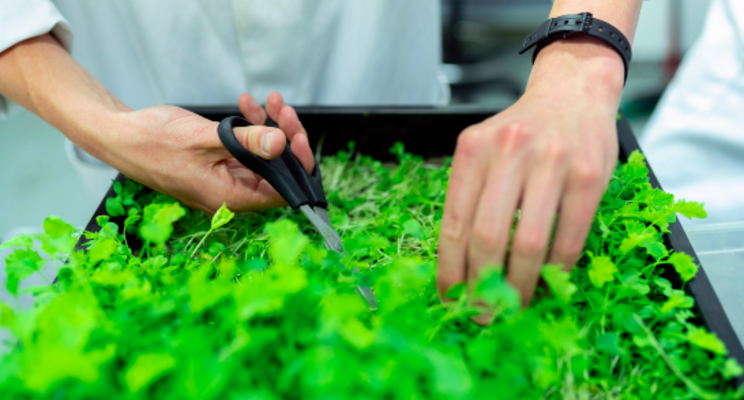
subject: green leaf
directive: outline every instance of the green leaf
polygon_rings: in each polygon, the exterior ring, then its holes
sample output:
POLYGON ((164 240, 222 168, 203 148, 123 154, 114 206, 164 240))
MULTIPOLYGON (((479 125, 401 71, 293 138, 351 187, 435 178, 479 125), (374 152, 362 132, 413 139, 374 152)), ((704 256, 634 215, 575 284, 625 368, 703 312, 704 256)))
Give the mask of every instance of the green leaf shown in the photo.
POLYGON ((346 251, 359 257, 369 256, 375 254, 379 254, 380 249, 385 249, 391 245, 388 239, 375 234, 371 234, 367 235, 360 235, 344 241, 344 244, 346 251))
POLYGON ((431 364, 434 371, 434 393, 453 398, 465 398, 472 389, 473 385, 472 378, 462 358, 432 350, 426 353, 427 358, 431 364))
POLYGON ((685 295, 683 291, 675 291, 669 298, 658 310, 663 314, 667 313, 671 311, 676 308, 692 308, 694 305, 694 300, 692 297, 685 295))
POLYGON ((114 197, 110 197, 106 199, 106 212, 111 216, 116 217, 125 215, 125 211, 123 206, 121 197, 118 196, 114 197))
POLYGON ((561 266, 549 265, 545 265, 542 270, 542 276, 545 281, 554 295, 565 303, 569 301, 574 293, 577 291, 577 286, 570 281, 570 276, 567 272, 563 271, 561 266))
POLYGON ((496 268, 484 268, 480 273, 478 281, 475 285, 475 298, 484 302, 488 305, 497 308, 499 312, 504 312, 511 314, 519 311, 521 307, 520 293, 506 281, 502 269, 496 268))
POLYGON ((466 282, 460 282, 451 286, 445 293, 445 298, 454 300, 462 297, 466 293, 467 287, 466 282))
POLYGON ((396 141, 390 150, 390 153, 397 156, 400 159, 404 157, 405 153, 405 147, 403 143, 399 141, 396 141))
POLYGON ((44 220, 44 234, 38 234, 33 236, 42 242, 42 250, 48 254, 53 256, 59 254, 67 254, 71 253, 78 239, 72 235, 76 229, 56 216, 50 216, 44 220))
POLYGON ((310 241, 299 232, 296 224, 288 220, 282 220, 276 222, 267 224, 265 229, 268 235, 273 241, 269 250, 273 259, 278 263, 288 265, 293 265, 310 241))
POLYGON ((646 249, 647 253, 657 259, 658 259, 666 255, 668 250, 659 237, 655 236, 644 240, 639 245, 645 249, 646 249))
POLYGON ((29 248, 33 246, 33 241, 31 237, 25 234, 21 234, 1 244, 0 245, 0 250, 13 247, 25 247, 29 248))
POLYGON ((605 283, 614 281, 614 274, 618 271, 616 266, 608 256, 592 256, 588 271, 589 278, 593 285, 598 288, 602 288, 605 283))
POLYGON ((210 230, 215 230, 223 226, 233 219, 235 214, 227 209, 225 202, 220 208, 214 215, 211 222, 211 226, 210 230))
POLYGON ((136 356, 133 363, 127 368, 124 379, 130 392, 138 392, 147 387, 156 379, 177 365, 174 357, 166 353, 147 353, 136 356))
POLYGON ((694 262, 692 258, 686 254, 682 253, 674 253, 668 258, 668 262, 673 265, 674 268, 678 273, 684 282, 690 281, 696 274, 698 270, 698 266, 694 262))
POLYGON ((625 353, 624 349, 620 347, 619 340, 620 338, 617 332, 611 332, 602 334, 597 338, 595 347, 599 350, 610 354, 617 355, 622 355, 625 353))
POLYGON ((103 228, 104 227, 108 224, 110 220, 110 216, 108 215, 100 215, 96 217, 96 221, 99 226, 103 228))
POLYGON ((89 248, 87 253, 89 257, 89 261, 91 264, 95 264, 102 260, 108 259, 112 255, 113 255, 117 248, 119 243, 115 239, 111 237, 105 237, 94 241, 89 248))
POLYGON ((132 226, 138 222, 141 218, 141 216, 137 214, 135 214, 127 217, 124 223, 124 231, 122 232, 127 232, 129 227, 132 226))
POLYGON ((723 375, 727 378, 732 378, 741 376, 744 372, 744 368, 738 363, 736 359, 732 358, 728 358, 724 364, 723 375))
POLYGON ((679 213, 688 218, 707 218, 707 213, 704 209, 704 204, 697 202, 692 202, 682 199, 677 201, 672 208, 672 212, 679 213))
POLYGON ((599 223, 599 227, 603 238, 607 238, 611 233, 610 229, 609 228, 606 224, 603 218, 601 213, 598 213, 596 218, 599 223))
POLYGON ((645 162, 645 156, 638 150, 634 150, 630 155, 628 158, 628 165, 634 167, 646 167, 645 162))
POLYGON ((5 270, 7 274, 8 278, 6 285, 9 292, 14 295, 18 293, 18 286, 21 281, 32 275, 44 267, 45 262, 36 251, 25 249, 17 249, 6 257, 6 266, 5 270))
POLYGON ((143 214, 143 221, 140 228, 140 235, 146 240, 155 243, 164 243, 170 236, 173 230, 173 223, 178 220, 186 214, 186 210, 177 203, 154 203, 145 207, 143 214))
POLYGON ((694 326, 688 331, 687 338, 691 343, 720 355, 727 355, 727 350, 723 342, 718 339, 715 334, 707 332, 704 328, 695 328, 694 326))
POLYGON ((417 239, 422 242, 424 242, 425 238, 421 224, 417 221, 413 219, 406 221, 403 225, 404 230, 404 234, 411 236, 417 239))
POLYGON ((635 248, 645 241, 654 239, 656 233, 657 233, 653 227, 646 228, 639 224, 628 226, 628 236, 622 242, 619 249, 624 254, 635 248))

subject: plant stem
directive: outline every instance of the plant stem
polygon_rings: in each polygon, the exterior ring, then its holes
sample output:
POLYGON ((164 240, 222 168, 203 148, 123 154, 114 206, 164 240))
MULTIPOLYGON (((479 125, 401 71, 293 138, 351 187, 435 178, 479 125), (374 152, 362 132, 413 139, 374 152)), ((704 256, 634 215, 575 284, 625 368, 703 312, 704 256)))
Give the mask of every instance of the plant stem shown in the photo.
POLYGON ((202 238, 201 240, 194 249, 190 255, 189 258, 193 259, 194 256, 197 250, 201 247, 205 240, 210 234, 212 232, 211 228, 202 238))
POLYGON ((673 373, 692 391, 701 398, 708 400, 720 399, 720 396, 706 392, 692 381, 685 375, 682 372, 679 368, 667 354, 650 329, 637 314, 633 314, 633 318, 642 328, 647 335, 650 342, 673 373))

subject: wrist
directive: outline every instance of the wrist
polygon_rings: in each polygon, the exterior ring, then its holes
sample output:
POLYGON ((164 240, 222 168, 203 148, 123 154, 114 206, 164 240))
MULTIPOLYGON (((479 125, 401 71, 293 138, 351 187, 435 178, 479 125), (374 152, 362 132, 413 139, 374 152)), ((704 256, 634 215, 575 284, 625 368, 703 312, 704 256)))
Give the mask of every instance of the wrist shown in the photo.
POLYGON ((128 131, 131 135, 132 123, 128 120, 126 111, 113 109, 100 104, 85 102, 80 102, 75 110, 55 110, 47 115, 45 119, 62 133, 71 141, 83 150, 94 157, 116 168, 116 150, 128 131))
POLYGON ((560 39, 554 41, 542 49, 537 56, 527 86, 527 91, 543 88, 554 91, 558 89, 574 92, 578 91, 593 98, 612 99, 618 103, 621 95, 624 84, 625 67, 621 57, 613 48, 599 39, 587 36, 574 38, 567 40, 560 39))

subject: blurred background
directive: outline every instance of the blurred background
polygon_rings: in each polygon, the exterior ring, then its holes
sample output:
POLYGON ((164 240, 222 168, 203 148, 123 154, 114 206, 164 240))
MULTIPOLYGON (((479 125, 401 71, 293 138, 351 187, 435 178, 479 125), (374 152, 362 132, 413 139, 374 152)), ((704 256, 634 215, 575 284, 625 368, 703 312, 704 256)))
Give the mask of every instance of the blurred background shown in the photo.
MULTIPOLYGON (((517 51, 522 38, 546 20, 551 4, 551 0, 442 0, 442 41, 445 72, 451 83, 452 95, 451 104, 487 106, 496 109, 507 107, 521 95, 531 68, 531 55, 518 56, 517 51)), ((89 193, 66 155, 63 136, 53 128, 33 115, 24 111, 0 121, 0 241, 9 238, 19 228, 26 230, 40 229, 44 218, 49 215, 57 215, 79 227, 86 224, 104 193, 89 193)), ((623 110, 630 117, 636 134, 642 136, 646 121, 684 54, 700 33, 710 0, 654 0, 644 2, 640 23, 636 36, 633 62, 623 99, 623 110)))

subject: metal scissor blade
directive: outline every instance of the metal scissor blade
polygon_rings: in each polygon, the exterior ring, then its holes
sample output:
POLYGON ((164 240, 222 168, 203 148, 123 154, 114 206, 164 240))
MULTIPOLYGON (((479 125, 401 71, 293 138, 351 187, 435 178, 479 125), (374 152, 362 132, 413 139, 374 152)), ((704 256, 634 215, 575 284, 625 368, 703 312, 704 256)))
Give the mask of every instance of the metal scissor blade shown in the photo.
MULTIPOLYGON (((343 245, 341 240, 336 231, 315 211, 308 205, 303 205, 299 207, 303 213, 313 225, 320 234, 324 237, 326 245, 328 248, 339 253, 343 253, 343 245)), ((328 214, 324 215, 327 220, 327 215, 328 214)))
MULTIPOLYGON (((299 207, 303 213, 313 225, 320 234, 325 238, 326 247, 338 253, 343 253, 343 243, 335 230, 331 227, 329 218, 325 209, 321 207, 316 207, 312 208, 308 205, 303 205, 299 207)), ((371 310, 377 310, 377 303, 376 298, 370 287, 359 285, 356 291, 364 298, 371 310)), ((357 266, 352 271, 357 274, 362 273, 357 266)))
MULTIPOLYGON (((370 287, 366 286, 359 285, 357 288, 357 292, 364 298, 368 305, 371 310, 376 311, 378 307, 375 295, 370 287)), ((359 269, 355 267, 354 272, 360 273, 359 269)))

